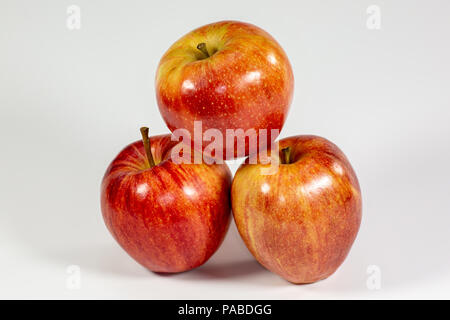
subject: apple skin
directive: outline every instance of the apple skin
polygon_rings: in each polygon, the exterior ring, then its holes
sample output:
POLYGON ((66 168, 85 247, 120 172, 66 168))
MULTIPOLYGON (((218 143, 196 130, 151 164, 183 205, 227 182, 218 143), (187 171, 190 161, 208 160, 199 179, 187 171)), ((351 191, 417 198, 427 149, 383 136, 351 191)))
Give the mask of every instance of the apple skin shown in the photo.
POLYGON ((232 185, 232 209, 238 230, 249 250, 263 266, 287 280, 295 284, 311 283, 328 277, 340 266, 346 257, 356 237, 361 222, 362 204, 359 184, 355 173, 346 157, 338 147, 324 138, 304 135, 279 140, 279 150, 291 147, 291 163, 285 164, 281 163, 276 173, 272 175, 262 175, 260 169, 268 165, 243 163, 236 173, 232 185))
MULTIPOLYGON (((259 148, 265 148, 271 140, 275 140, 278 135, 270 136, 271 129, 282 129, 291 103, 294 86, 293 72, 287 56, 275 39, 262 29, 250 24, 234 21, 221 21, 195 29, 174 43, 163 56, 158 67, 155 81, 158 107, 168 127, 172 132, 176 129, 187 129, 194 142, 194 121, 202 121, 203 132, 211 128, 220 130, 225 140, 227 129, 255 130, 258 138, 259 129, 267 129, 268 135, 267 141, 262 140, 259 148), (204 42, 211 57, 206 57, 196 46, 204 42)), ((231 159, 258 151, 249 149, 249 140, 245 140, 245 154, 238 154, 236 139, 228 158, 226 142, 223 145, 223 159, 231 159)), ((201 140, 197 139, 197 145, 205 147, 210 143, 201 140)))
POLYGON ((101 187, 101 207, 105 224, 115 239, 128 254, 143 266, 155 272, 171 273, 186 271, 199 266, 206 262, 222 243, 230 222, 230 198, 231 174, 226 164, 175 164, 170 157, 170 150, 177 143, 171 141, 169 134, 149 138, 156 165, 150 169, 142 140, 125 147, 112 162, 105 173, 101 187))

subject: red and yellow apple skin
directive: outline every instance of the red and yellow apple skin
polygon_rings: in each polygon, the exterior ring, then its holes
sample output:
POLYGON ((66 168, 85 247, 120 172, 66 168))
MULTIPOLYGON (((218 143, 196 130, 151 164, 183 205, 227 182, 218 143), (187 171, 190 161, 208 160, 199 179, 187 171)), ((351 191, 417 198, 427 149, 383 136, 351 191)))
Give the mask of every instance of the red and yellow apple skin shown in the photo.
POLYGON ((293 283, 311 283, 328 277, 339 267, 346 257, 356 237, 361 222, 362 204, 359 184, 355 173, 346 157, 340 149, 328 140, 315 136, 297 136, 280 140, 279 150, 290 147, 291 151, 289 164, 281 163, 276 173, 272 175, 263 175, 260 169, 268 166, 260 164, 243 164, 236 173, 232 185, 232 209, 238 230, 249 250, 260 263, 268 269, 293 283))
MULTIPOLYGON (((157 102, 163 118, 171 131, 182 128, 189 131, 194 142, 194 121, 202 121, 203 132, 211 128, 220 130, 225 140, 227 129, 255 130, 258 136, 259 129, 268 129, 268 140, 262 139, 260 148, 265 148, 271 139, 275 140, 276 136, 270 137, 270 129, 277 129, 281 131, 292 100, 294 81, 291 65, 285 53, 276 40, 263 30, 253 25, 235 21, 223 21, 204 26, 192 31, 173 44, 163 56, 159 64, 156 76, 156 86, 157 102), (196 47, 201 43, 205 43, 209 58, 196 47)), ((227 145, 223 143, 223 159, 231 159, 238 156, 236 140, 227 158, 227 145)), ((257 150, 249 150, 249 140, 245 144, 245 155, 257 150)), ((206 147, 211 142, 197 141, 197 145, 206 147)))
POLYGON ((132 143, 120 152, 107 169, 101 185, 101 207, 104 220, 109 231, 125 251, 143 266, 155 272, 173 273, 190 270, 205 263, 218 248, 222 242, 227 231, 231 215, 230 198, 231 174, 226 164, 217 165, 195 164, 175 164, 170 157, 170 150, 176 143, 172 142, 169 135, 151 137, 151 148, 156 165, 150 168, 142 141, 132 143))

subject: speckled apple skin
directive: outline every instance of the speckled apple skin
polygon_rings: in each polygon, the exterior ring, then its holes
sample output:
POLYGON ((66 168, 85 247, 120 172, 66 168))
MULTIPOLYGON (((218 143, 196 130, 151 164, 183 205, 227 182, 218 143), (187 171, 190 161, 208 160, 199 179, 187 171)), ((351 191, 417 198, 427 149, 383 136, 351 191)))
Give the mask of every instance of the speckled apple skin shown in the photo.
MULTIPOLYGON (((171 131, 181 128, 188 130, 194 141, 194 121, 202 121, 203 131, 213 128, 219 130, 225 138, 227 129, 240 129, 247 130, 254 129, 258 137, 259 129, 267 129, 268 135, 273 128, 281 131, 292 100, 294 81, 291 65, 284 51, 274 38, 262 29, 250 24, 234 21, 223 21, 204 26, 192 31, 173 44, 163 56, 159 64, 155 81, 158 106, 163 118, 171 131), (203 55, 196 47, 201 42, 206 43, 209 52, 217 51, 207 59, 203 55)), ((223 158, 231 159, 237 156, 237 141, 230 148, 223 144, 223 158), (227 149, 231 151, 231 157, 227 157, 227 149)), ((266 140, 262 139, 260 147, 264 149, 270 139, 274 140, 278 135, 274 135, 266 140)), ((245 154, 256 152, 256 148, 249 150, 249 141, 246 141, 245 154)), ((198 140, 199 145, 207 146, 210 142, 198 140)))
POLYGON ((292 152, 291 157, 293 164, 281 164, 277 173, 273 175, 262 175, 260 169, 267 166, 259 164, 243 164, 236 173, 232 185, 232 209, 238 230, 249 250, 260 263, 268 269, 293 283, 311 283, 328 277, 340 266, 346 257, 356 237, 360 225, 362 213, 362 204, 359 184, 354 171, 347 158, 338 147, 326 139, 315 136, 296 136, 280 140, 280 150, 290 145, 292 152))
POLYGON ((186 271, 199 266, 206 262, 222 243, 230 222, 230 198, 231 174, 226 164, 218 165, 194 164, 175 164, 170 157, 170 151, 175 143, 170 140, 170 135, 151 137, 152 153, 157 165, 150 169, 141 140, 131 144, 121 151, 108 168, 104 176, 101 187, 101 207, 105 224, 113 236, 125 251, 139 263, 152 271, 169 273, 186 271))

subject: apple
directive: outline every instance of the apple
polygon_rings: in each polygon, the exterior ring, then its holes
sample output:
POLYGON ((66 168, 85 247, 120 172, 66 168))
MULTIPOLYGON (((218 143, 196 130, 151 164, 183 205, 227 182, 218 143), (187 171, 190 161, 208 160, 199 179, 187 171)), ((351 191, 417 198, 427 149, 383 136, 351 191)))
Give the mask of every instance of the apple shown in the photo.
POLYGON ((251 24, 234 21, 223 21, 206 25, 192 31, 174 43, 162 57, 158 67, 155 82, 158 106, 162 116, 170 130, 185 129, 190 133, 191 140, 204 149, 210 143, 198 135, 194 135, 194 121, 201 122, 203 132, 212 129, 220 130, 223 140, 221 145, 223 159, 232 159, 254 153, 259 148, 263 149, 279 135, 271 130, 281 131, 292 100, 294 81, 291 65, 284 51, 274 38, 263 30, 251 24), (257 138, 259 147, 250 143, 248 136, 257 138), (267 130, 267 138, 262 138, 259 142, 260 130, 267 130), (238 153, 238 139, 245 145, 245 149, 238 153), (249 136, 231 134, 240 129, 249 136))
POLYGON ((249 250, 264 267, 293 283, 311 283, 328 277, 340 266, 346 257, 356 237, 361 221, 362 207, 360 187, 356 175, 344 153, 330 141, 316 136, 301 135, 279 140, 279 168, 271 174, 260 170, 270 165, 244 163, 236 172, 231 188, 232 209, 238 230, 249 250))
POLYGON ((230 222, 230 198, 231 174, 227 164, 176 164, 172 159, 171 150, 178 143, 171 141, 171 135, 162 135, 148 138, 148 128, 142 128, 143 141, 134 142, 123 149, 107 168, 101 187, 101 209, 106 226, 123 249, 140 264, 155 272, 169 273, 186 271, 204 264, 218 248, 223 240, 230 222))

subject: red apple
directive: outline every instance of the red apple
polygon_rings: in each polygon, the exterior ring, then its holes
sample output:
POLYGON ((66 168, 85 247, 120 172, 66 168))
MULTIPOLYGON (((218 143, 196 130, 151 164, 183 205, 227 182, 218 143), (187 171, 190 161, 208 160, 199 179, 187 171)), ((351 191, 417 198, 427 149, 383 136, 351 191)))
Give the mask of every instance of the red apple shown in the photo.
POLYGON ((203 26, 190 32, 172 45, 163 56, 159 64, 156 76, 156 86, 157 100, 161 114, 170 130, 187 129, 191 135, 191 139, 204 149, 210 142, 203 141, 201 134, 194 138, 194 121, 201 121, 203 131, 210 129, 218 129, 223 137, 223 159, 229 159, 255 152, 257 147, 249 144, 249 139, 238 135, 235 140, 232 134, 228 148, 226 143, 227 129, 234 130, 241 129, 250 134, 253 129, 258 139, 260 129, 266 129, 269 137, 260 141, 260 148, 265 148, 270 139, 274 140, 278 135, 270 136, 271 129, 281 131, 292 99, 294 82, 292 69, 286 54, 273 37, 263 30, 253 25, 235 21, 223 21, 203 26), (238 154, 237 140, 245 141, 245 154, 238 154))
POLYGON ((101 188, 101 207, 105 223, 112 235, 127 253, 143 266, 155 272, 182 272, 199 266, 206 262, 217 249, 223 240, 229 225, 230 217, 230 201, 229 194, 231 182, 231 174, 226 164, 177 164, 172 160, 170 151, 177 143, 171 141, 170 135, 152 136, 149 144, 147 138, 147 132, 143 130, 143 141, 137 141, 124 148, 112 162, 105 173, 101 188))
POLYGON ((232 185, 232 209, 238 230, 249 250, 261 264, 271 271, 294 283, 311 283, 328 277, 339 267, 346 257, 355 239, 360 225, 362 210, 360 187, 355 173, 346 157, 338 147, 326 139, 315 136, 297 136, 280 140, 279 145, 281 161, 277 171, 268 176, 262 169, 269 165, 259 164, 243 164, 236 173, 232 185))

